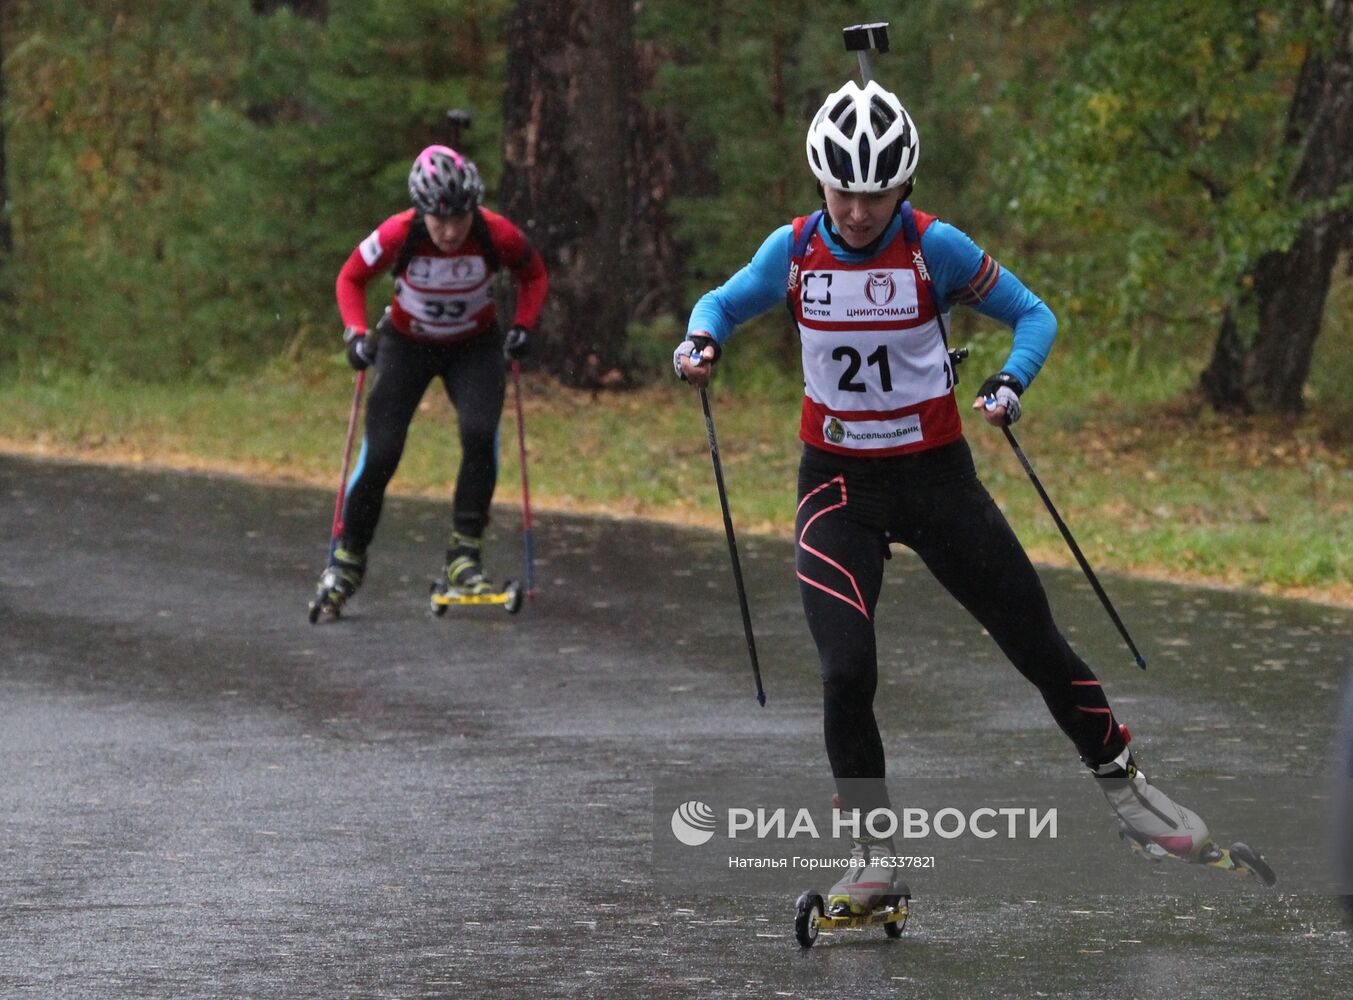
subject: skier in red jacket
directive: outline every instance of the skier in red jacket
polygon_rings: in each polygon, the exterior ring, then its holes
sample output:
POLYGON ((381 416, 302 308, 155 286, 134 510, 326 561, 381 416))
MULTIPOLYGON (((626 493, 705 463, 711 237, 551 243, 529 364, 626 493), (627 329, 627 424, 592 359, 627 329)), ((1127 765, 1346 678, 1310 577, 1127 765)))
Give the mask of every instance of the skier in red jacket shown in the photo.
POLYGON ((453 149, 434 144, 417 155, 408 178, 412 207, 388 218, 358 245, 338 274, 336 289, 349 362, 358 371, 373 365, 375 379, 367 403, 363 443, 344 502, 342 535, 321 578, 322 607, 334 613, 356 592, 363 579, 386 488, 399 463, 410 423, 429 382, 439 376, 458 415, 462 456, 455 487, 452 531, 446 554, 446 586, 455 592, 480 595, 494 590, 481 565, 481 547, 497 476, 496 438, 505 392, 505 359, 523 358, 547 292, 547 275, 540 256, 512 221, 481 207, 483 187, 476 165, 453 149), (366 316, 366 286, 376 275, 393 271, 394 297, 375 335, 368 332, 366 316), (507 267, 517 286, 515 314, 506 334, 498 323, 491 277, 499 267, 507 267))

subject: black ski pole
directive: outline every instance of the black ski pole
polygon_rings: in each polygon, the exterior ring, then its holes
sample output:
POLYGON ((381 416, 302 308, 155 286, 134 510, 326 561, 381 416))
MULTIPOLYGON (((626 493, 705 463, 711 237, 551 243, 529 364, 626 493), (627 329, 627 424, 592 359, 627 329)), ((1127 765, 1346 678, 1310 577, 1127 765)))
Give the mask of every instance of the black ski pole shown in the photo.
POLYGON ((730 554, 735 585, 739 601, 747 646, 757 691, 756 695, 758 703, 764 707, 766 698, 762 683, 749 609, 722 470, 714 422, 706 388, 702 386, 699 390, 721 508, 730 554))
POLYGON ((1003 425, 1002 430, 1020 462, 1097 596, 1133 655, 1138 666, 1145 671, 1146 661, 1134 643, 1126 628, 1096 576, 1037 476, 1030 462, 1009 427, 1003 425))

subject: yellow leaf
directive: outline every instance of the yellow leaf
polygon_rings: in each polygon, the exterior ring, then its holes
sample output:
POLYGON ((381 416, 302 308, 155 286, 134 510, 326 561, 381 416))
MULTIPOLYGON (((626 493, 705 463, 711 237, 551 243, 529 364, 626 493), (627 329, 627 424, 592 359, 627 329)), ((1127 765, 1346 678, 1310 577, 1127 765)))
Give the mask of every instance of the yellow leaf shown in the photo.
POLYGON ((87 149, 77 158, 77 166, 82 173, 91 176, 102 171, 103 167, 103 161, 97 150, 87 149))

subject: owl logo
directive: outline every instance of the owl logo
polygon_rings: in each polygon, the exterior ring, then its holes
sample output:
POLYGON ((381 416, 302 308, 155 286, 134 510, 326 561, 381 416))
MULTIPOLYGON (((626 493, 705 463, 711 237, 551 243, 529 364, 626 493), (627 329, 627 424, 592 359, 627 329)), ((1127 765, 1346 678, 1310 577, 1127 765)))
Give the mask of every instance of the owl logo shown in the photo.
POLYGON ((884 306, 891 302, 895 296, 897 291, 896 283, 890 272, 868 272, 865 293, 870 302, 876 306, 884 306))
POLYGON ((845 439, 845 429, 842 423, 834 416, 829 416, 825 423, 823 431, 824 437, 829 441, 835 444, 839 444, 845 439))

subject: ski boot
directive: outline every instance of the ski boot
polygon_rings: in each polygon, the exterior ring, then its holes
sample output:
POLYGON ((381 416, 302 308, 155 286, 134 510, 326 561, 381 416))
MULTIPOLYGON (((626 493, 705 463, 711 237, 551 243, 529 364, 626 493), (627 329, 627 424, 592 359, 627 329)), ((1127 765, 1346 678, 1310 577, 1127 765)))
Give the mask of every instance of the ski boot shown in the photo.
POLYGON ((481 561, 481 539, 453 532, 451 547, 446 552, 446 565, 442 576, 432 585, 430 600, 432 613, 440 618, 450 605, 477 604, 501 604, 510 615, 520 610, 522 599, 521 587, 514 581, 508 580, 502 589, 497 588, 484 573, 481 561))
POLYGON ((329 564, 320 577, 315 595, 309 606, 309 622, 314 625, 323 613, 336 618, 340 617, 342 605, 355 593, 362 583, 366 566, 366 556, 338 547, 334 551, 329 564))
POLYGON ((893 841, 863 836, 852 841, 851 866, 829 891, 827 899, 828 913, 834 916, 857 916, 873 911, 885 897, 896 894, 896 869, 881 866, 880 859, 892 858, 895 853, 893 841))
POLYGON ((893 841, 865 836, 853 840, 849 868, 839 881, 830 889, 825 904, 822 895, 812 891, 803 893, 796 902, 795 937, 803 948, 812 947, 820 931, 861 928, 881 925, 889 938, 900 937, 907 921, 911 896, 909 888, 897 878, 897 869, 885 863, 895 855, 893 841))
POLYGON ((1125 748, 1111 761, 1093 768, 1097 783, 1119 819, 1119 836, 1136 854, 1154 861, 1171 859, 1200 864, 1220 870, 1257 877, 1266 885, 1274 885, 1277 876, 1260 854, 1240 841, 1225 849, 1215 843, 1205 822, 1193 811, 1173 801, 1141 773, 1129 749, 1125 748))
POLYGON ((484 573, 481 561, 482 540, 474 537, 453 533, 451 546, 447 551, 444 575, 449 589, 463 595, 479 595, 491 593, 496 589, 484 573))

